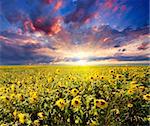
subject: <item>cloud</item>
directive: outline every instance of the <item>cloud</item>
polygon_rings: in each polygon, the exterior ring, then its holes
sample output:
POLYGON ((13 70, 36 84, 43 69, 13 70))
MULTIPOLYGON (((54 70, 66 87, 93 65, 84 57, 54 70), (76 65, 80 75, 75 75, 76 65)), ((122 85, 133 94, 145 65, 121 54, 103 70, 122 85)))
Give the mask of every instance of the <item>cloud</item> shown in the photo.
MULTIPOLYGON (((126 22, 130 23, 130 20, 133 20, 133 18, 139 16, 143 11, 143 15, 148 16, 144 14, 147 8, 147 2, 137 1, 137 6, 132 2, 128 1, 106 0, 102 1, 96 0, 79 0, 75 1, 65 0, 32 0, 26 0, 22 1, 18 0, 12 2, 8 1, 10 0, 0 1, 1 7, 1 16, 12 25, 12 24, 26 32, 27 31, 33 32, 34 31, 42 31, 46 34, 49 34, 54 35, 60 32, 64 28, 63 23, 66 25, 73 22, 80 26, 84 26, 91 23, 99 24, 100 25, 101 23, 105 24, 109 23, 110 25, 116 22, 118 25, 123 26, 126 22), (140 6, 141 4, 146 7, 144 11, 143 6, 142 8, 138 8, 138 12, 135 16, 125 19, 124 18, 124 23, 123 25, 121 19, 117 19, 118 15, 122 17, 127 17, 123 14, 133 14, 128 12, 132 11, 137 8, 136 7, 140 6), (58 20, 61 20, 61 23, 58 23, 58 20), (113 19, 115 21, 112 21, 112 17, 113 19), (131 4, 132 5, 132 9, 131 8, 131 4)), ((144 16, 143 18, 139 19, 138 20, 138 24, 140 23, 145 25, 146 21, 144 16)), ((127 26, 131 26, 128 23, 127 26)))
MULTIPOLYGON (((33 37, 24 36, 13 33, 6 33, 6 32, 2 34, 6 36, 0 36, 0 63, 1 65, 8 64, 6 65, 17 64, 29 64, 44 63, 48 63, 52 61, 53 57, 48 56, 40 54, 34 51, 39 49, 44 48, 45 45, 44 45, 35 39, 31 38, 33 37)), ((45 46, 53 51, 54 49, 49 44, 45 46)))
MULTIPOLYGON (((25 46, 11 45, 10 43, 9 45, 1 42, 0 45, 1 43, 0 56, 0 64, 2 65, 6 64, 4 65, 11 65, 26 64, 31 64, 46 63, 50 63, 52 61, 53 57, 43 55, 39 54, 33 52, 33 50, 31 50, 31 48, 29 48, 25 46)), ((34 48, 36 48, 32 46, 32 49, 34 48)))
POLYGON ((57 34, 61 29, 61 22, 63 22, 63 18, 60 16, 55 16, 54 11, 56 11, 62 7, 64 1, 60 0, 56 2, 55 2, 51 0, 44 0, 45 3, 50 4, 54 3, 53 4, 54 8, 49 9, 46 4, 42 4, 43 2, 39 1, 35 1, 29 2, 31 1, 26 0, 22 3, 18 1, 18 0, 11 4, 8 0, 0 2, 2 6, 1 8, 3 16, 10 24, 14 24, 20 28, 25 32, 43 31, 46 34, 57 34), (32 6, 32 9, 29 7, 32 6), (18 6, 19 5, 21 6, 18 6))
POLYGON ((54 0, 44 0, 42 1, 46 4, 51 4, 54 0))
POLYGON ((136 49, 141 50, 145 50, 149 48, 148 45, 149 47, 149 42, 144 42, 136 49))
POLYGON ((95 57, 89 58, 89 61, 94 61, 107 60, 111 60, 124 61, 148 61, 149 59, 150 58, 146 55, 142 55, 138 56, 120 56, 106 57, 95 57))
POLYGON ((148 60, 148 56, 149 52, 148 53, 149 46, 148 42, 149 38, 149 34, 147 32, 148 27, 146 28, 142 28, 134 30, 132 29, 127 29, 120 31, 115 30, 108 26, 100 26, 97 31, 93 33, 91 28, 86 29, 82 29, 78 31, 72 31, 72 28, 66 28, 66 30, 60 33, 55 36, 51 37, 48 35, 40 33, 42 32, 38 32, 27 34, 23 34, 21 35, 17 33, 9 32, 3 32, 0 37, 1 45, 1 55, 2 63, 8 64, 12 62, 16 64, 20 64, 33 63, 44 63, 53 62, 53 63, 62 61, 67 62, 75 62, 80 60, 97 61, 106 60, 129 61, 137 61, 148 60), (115 46, 118 44, 120 46, 115 46))

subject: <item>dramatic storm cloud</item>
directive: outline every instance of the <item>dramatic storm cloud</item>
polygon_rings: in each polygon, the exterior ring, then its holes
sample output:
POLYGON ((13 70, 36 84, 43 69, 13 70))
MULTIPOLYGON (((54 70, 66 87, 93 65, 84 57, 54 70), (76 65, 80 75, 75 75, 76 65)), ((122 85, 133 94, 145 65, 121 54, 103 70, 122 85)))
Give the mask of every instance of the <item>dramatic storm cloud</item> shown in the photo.
POLYGON ((49 63, 53 64, 78 62, 79 60, 83 60, 90 63, 138 63, 148 63, 149 57, 149 42, 150 38, 149 31, 149 0, 0 0, 0 64, 28 64, 49 63))

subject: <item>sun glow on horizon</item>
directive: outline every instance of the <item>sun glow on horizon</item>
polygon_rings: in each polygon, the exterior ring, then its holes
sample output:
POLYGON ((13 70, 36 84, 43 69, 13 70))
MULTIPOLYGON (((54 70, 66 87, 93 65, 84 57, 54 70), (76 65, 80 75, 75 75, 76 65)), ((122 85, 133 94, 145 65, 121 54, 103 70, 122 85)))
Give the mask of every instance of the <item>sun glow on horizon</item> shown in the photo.
POLYGON ((74 63, 74 64, 83 66, 88 64, 87 60, 80 60, 74 63))
POLYGON ((74 53, 72 56, 78 59, 78 61, 76 61, 72 64, 77 65, 83 66, 88 65, 88 58, 92 55, 88 52, 81 51, 74 53))
POLYGON ((70 57, 78 58, 78 59, 82 60, 92 56, 93 54, 91 52, 87 51, 72 51, 69 56, 70 57))

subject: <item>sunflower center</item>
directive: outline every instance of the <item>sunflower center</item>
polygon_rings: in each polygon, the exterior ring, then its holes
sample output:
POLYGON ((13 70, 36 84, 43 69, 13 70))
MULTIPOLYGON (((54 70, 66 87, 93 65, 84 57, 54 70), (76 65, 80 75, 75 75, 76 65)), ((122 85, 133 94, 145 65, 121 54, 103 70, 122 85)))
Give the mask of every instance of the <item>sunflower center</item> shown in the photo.
POLYGON ((96 103, 99 103, 99 101, 96 101, 96 103))
POLYGON ((78 104, 80 102, 76 101, 75 100, 75 104, 78 104))
POLYGON ((147 98, 150 98, 150 96, 147 96, 147 98))
POLYGON ((103 105, 106 103, 102 101, 101 100, 100 104, 103 105))

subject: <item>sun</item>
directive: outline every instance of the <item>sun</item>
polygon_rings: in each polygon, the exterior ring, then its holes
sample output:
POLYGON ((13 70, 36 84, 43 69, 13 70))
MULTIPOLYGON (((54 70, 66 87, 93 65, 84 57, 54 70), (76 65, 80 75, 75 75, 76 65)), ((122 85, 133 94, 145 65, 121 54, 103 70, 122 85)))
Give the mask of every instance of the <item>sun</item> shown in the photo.
POLYGON ((84 52, 80 51, 78 53, 77 51, 74 55, 74 57, 78 59, 78 61, 77 61, 73 64, 83 66, 88 65, 88 57, 90 56, 88 52, 86 52, 82 51, 84 52))
POLYGON ((84 52, 77 52, 75 55, 75 57, 82 59, 83 58, 87 56, 88 55, 84 52))
POLYGON ((64 61, 60 62, 63 64, 64 62, 64 64, 73 65, 83 66, 90 65, 91 62, 89 61, 90 57, 94 56, 93 55, 92 51, 88 51, 85 49, 76 49, 72 50, 68 50, 70 51, 65 53, 66 55, 64 56, 68 59, 71 59, 67 61, 62 62, 64 61))
POLYGON ((72 51, 69 53, 69 57, 77 58, 81 60, 84 59, 88 58, 88 57, 92 56, 92 53, 88 51, 84 51, 76 50, 77 51, 72 51))
POLYGON ((88 60, 80 60, 74 63, 77 65, 83 66, 88 64, 87 61, 88 60))

